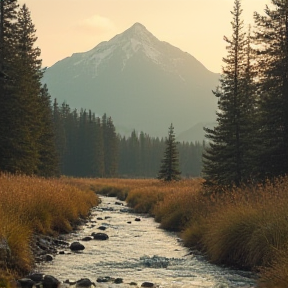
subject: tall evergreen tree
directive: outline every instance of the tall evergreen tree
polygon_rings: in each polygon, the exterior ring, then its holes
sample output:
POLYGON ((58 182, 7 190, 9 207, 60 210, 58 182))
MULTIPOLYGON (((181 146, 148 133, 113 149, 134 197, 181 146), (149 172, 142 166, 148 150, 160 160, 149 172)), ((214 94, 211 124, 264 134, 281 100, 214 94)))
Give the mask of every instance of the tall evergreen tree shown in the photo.
POLYGON ((56 143, 55 139, 54 128, 51 103, 51 97, 48 91, 46 83, 41 89, 40 100, 40 109, 41 113, 40 122, 41 132, 39 140, 39 155, 40 157, 39 166, 37 170, 37 174, 41 176, 47 177, 58 176, 60 172, 59 170, 59 166, 56 148, 56 143))
POLYGON ((165 142, 166 143, 166 147, 162 161, 162 163, 157 178, 161 180, 167 181, 171 181, 180 180, 180 177, 181 173, 179 170, 179 161, 177 148, 177 144, 175 139, 174 128, 172 122, 169 128, 168 137, 165 142))
POLYGON ((203 155, 204 169, 204 175, 207 184, 228 185, 234 184, 238 186, 242 182, 248 180, 246 159, 246 154, 249 148, 247 137, 250 125, 248 116, 249 112, 248 108, 252 106, 249 99, 253 97, 247 89, 248 74, 247 65, 247 39, 243 30, 243 22, 241 19, 242 10, 240 0, 235 0, 232 15, 233 15, 232 28, 233 33, 231 39, 224 37, 224 39, 227 43, 227 50, 228 54, 226 58, 223 58, 224 66, 219 85, 213 93, 218 99, 217 126, 213 129, 205 128, 206 136, 210 142, 203 155))
POLYGON ((271 0, 272 8, 266 6, 264 17, 255 11, 254 17, 257 29, 255 35, 255 43, 257 46, 257 64, 259 87, 259 104, 260 119, 259 132, 260 132, 258 160, 259 173, 261 178, 272 177, 288 173, 288 0, 271 0))

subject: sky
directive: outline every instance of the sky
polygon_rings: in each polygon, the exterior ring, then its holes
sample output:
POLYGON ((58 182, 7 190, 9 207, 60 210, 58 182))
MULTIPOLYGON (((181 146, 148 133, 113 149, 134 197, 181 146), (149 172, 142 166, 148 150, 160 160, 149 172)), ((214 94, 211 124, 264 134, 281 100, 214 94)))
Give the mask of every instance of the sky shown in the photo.
MULTIPOLYGON (((103 41, 107 41, 116 35, 123 32, 137 22, 142 24, 155 36, 160 40, 168 42, 193 56, 211 71, 219 73, 222 71, 222 58, 226 56, 226 44, 222 36, 231 36, 231 26, 232 16, 230 12, 233 8, 234 0, 17 0, 20 5, 26 4, 31 12, 31 17, 36 29, 37 40, 36 44, 41 50, 41 56, 43 66, 51 66, 58 61, 70 56, 74 53, 89 51, 103 41)), ((254 27, 253 15, 254 11, 264 15, 265 4, 270 4, 271 0, 242 0, 242 16, 246 29, 250 23, 254 27)))

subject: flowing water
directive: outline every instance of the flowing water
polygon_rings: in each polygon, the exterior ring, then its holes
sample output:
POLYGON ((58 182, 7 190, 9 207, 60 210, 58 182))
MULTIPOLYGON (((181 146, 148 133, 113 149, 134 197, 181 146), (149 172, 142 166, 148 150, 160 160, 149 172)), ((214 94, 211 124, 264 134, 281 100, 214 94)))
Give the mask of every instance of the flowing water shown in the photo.
POLYGON ((97 287, 135 287, 128 284, 135 281, 140 288, 142 282, 149 281, 160 287, 166 288, 170 287, 176 288, 211 287, 215 288, 236 287, 255 287, 255 281, 250 273, 220 267, 208 263, 202 256, 191 254, 188 249, 183 246, 180 239, 174 234, 158 228, 159 224, 155 223, 154 219, 150 217, 131 213, 124 203, 115 198, 101 197, 102 203, 93 209, 91 219, 75 233, 69 235, 69 242, 78 241, 85 246, 85 250, 75 253, 68 248, 63 255, 57 255, 53 261, 44 263, 39 266, 38 270, 46 274, 52 275, 61 281, 68 279, 72 281, 87 278, 95 282, 97 287), (109 239, 104 241, 99 240, 81 241, 83 237, 90 236, 92 232, 103 232, 109 235, 109 239), (117 278, 123 278, 123 284, 105 283, 96 283, 96 278, 107 276, 117 278), (107 227, 105 231, 98 230, 99 225, 107 227), (137 216, 142 221, 134 221, 137 216))

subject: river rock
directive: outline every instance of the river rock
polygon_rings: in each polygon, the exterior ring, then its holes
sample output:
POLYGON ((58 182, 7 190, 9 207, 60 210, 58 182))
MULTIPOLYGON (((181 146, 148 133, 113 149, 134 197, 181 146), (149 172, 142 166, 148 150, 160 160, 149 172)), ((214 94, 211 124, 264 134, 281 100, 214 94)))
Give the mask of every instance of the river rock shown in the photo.
POLYGON ((37 283, 43 281, 44 277, 44 274, 40 273, 33 273, 35 274, 28 275, 27 278, 29 278, 35 282, 37 283))
POLYGON ((88 241, 93 240, 93 238, 89 236, 87 236, 81 239, 83 241, 88 241))
POLYGON ((138 222, 142 220, 139 218, 135 218, 135 222, 136 221, 138 222))
POLYGON ((107 229, 107 227, 103 226, 99 226, 98 229, 103 231, 107 229))
POLYGON ((103 233, 97 233, 93 232, 92 235, 95 240, 108 240, 109 238, 109 236, 107 234, 103 233))
POLYGON ((84 248, 86 247, 82 244, 78 242, 74 242, 70 245, 70 249, 73 251, 77 251, 86 249, 84 248))
POLYGON ((96 281, 99 283, 104 283, 108 282, 112 280, 112 278, 108 276, 104 277, 98 277, 96 281))
POLYGON ((89 288, 93 285, 94 286, 96 286, 94 282, 91 282, 91 280, 87 278, 82 278, 84 279, 81 279, 77 281, 76 282, 76 288, 89 288))
POLYGON ((49 254, 48 253, 45 257, 45 261, 49 261, 48 262, 53 260, 53 256, 49 254))
POLYGON ((143 282, 141 285, 141 287, 155 287, 154 284, 155 283, 149 282, 143 282))
POLYGON ((59 284, 60 286, 60 281, 54 277, 50 275, 45 275, 45 276, 42 282, 43 288, 58 288, 59 284))
POLYGON ((36 284, 32 279, 28 278, 23 278, 18 280, 17 281, 17 286, 20 286, 22 288, 32 288, 34 284, 35 285, 36 284))
POLYGON ((116 278, 114 281, 115 284, 119 284, 123 283, 123 279, 121 278, 116 278))

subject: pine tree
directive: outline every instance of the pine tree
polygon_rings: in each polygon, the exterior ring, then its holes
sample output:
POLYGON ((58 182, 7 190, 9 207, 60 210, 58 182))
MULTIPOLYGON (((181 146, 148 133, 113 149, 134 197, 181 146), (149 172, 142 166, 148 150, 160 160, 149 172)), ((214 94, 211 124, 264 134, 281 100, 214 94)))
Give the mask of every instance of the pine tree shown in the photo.
POLYGON ((46 83, 41 89, 40 100, 40 107, 41 115, 40 122, 41 132, 39 140, 39 146, 40 144, 39 153, 40 161, 37 174, 41 176, 48 177, 59 176, 60 171, 59 170, 59 166, 56 148, 55 136, 54 131, 54 126, 52 112, 51 101, 51 97, 48 91, 46 83))
POLYGON ((249 150, 248 137, 251 126, 249 113, 251 113, 249 109, 253 106, 252 102, 253 96, 247 85, 248 78, 247 61, 248 54, 247 49, 247 39, 243 29, 243 22, 241 19, 242 10, 240 0, 234 0, 234 8, 231 12, 233 16, 232 27, 233 32, 231 40, 226 37, 223 38, 228 44, 227 48, 228 56, 222 59, 225 65, 220 80, 220 84, 213 93, 218 99, 217 126, 213 129, 205 128, 206 136, 210 142, 203 155, 204 169, 204 177, 206 180, 206 184, 229 185, 234 185, 238 186, 249 178, 247 164, 243 159, 247 159, 246 154, 249 150))
POLYGON ((260 117, 259 130, 260 134, 259 143, 258 164, 260 177, 264 179, 286 174, 288 171, 288 0, 272 0, 272 8, 266 6, 264 17, 258 13, 253 14, 256 24, 255 43, 257 46, 257 63, 259 90, 259 100, 258 104, 260 117))
POLYGON ((162 163, 160 169, 158 173, 158 179, 166 181, 175 181, 180 180, 180 177, 181 173, 179 170, 179 161, 178 157, 177 144, 175 139, 174 128, 172 122, 169 128, 169 130, 168 137, 165 142, 166 146, 163 159, 162 158, 162 163))

